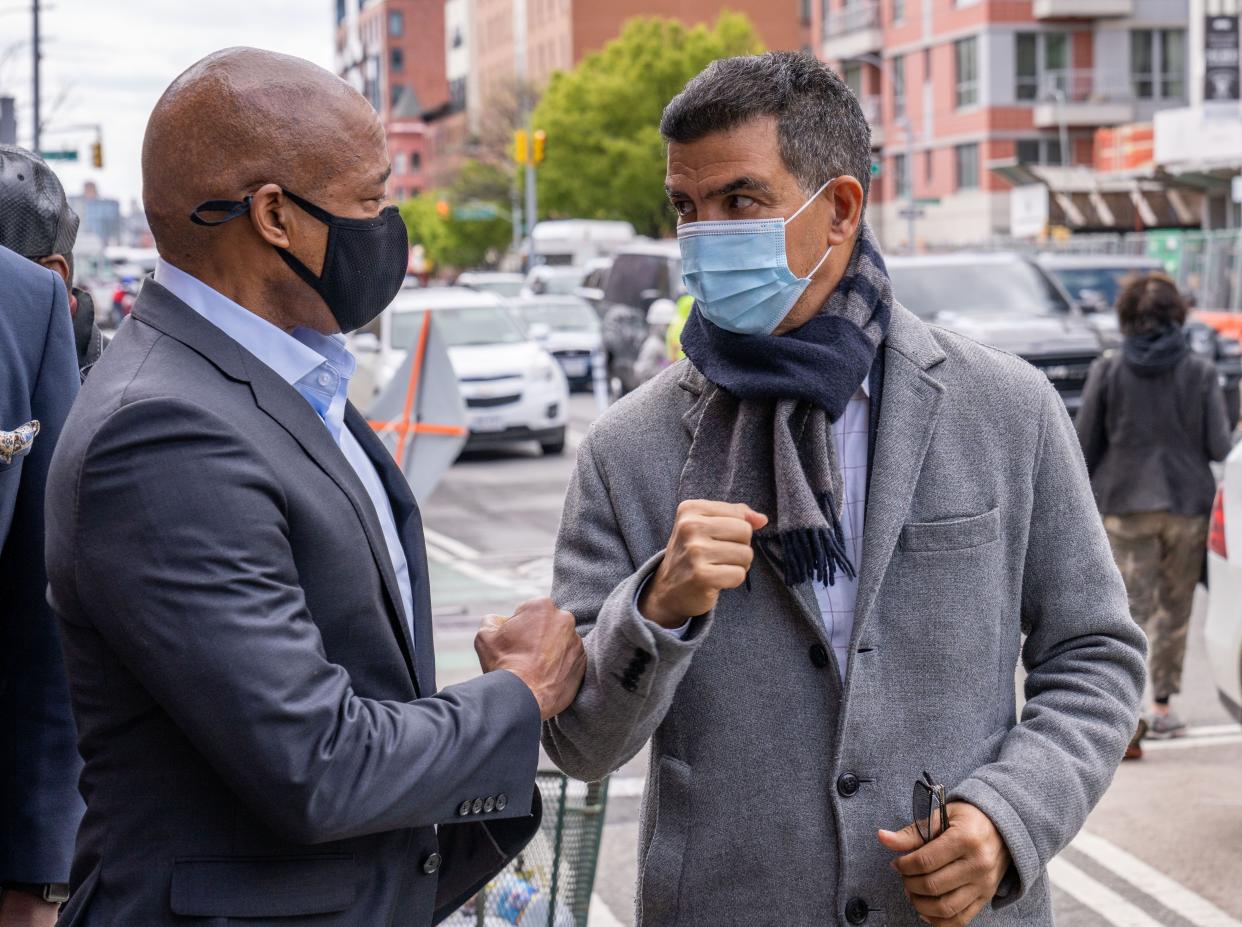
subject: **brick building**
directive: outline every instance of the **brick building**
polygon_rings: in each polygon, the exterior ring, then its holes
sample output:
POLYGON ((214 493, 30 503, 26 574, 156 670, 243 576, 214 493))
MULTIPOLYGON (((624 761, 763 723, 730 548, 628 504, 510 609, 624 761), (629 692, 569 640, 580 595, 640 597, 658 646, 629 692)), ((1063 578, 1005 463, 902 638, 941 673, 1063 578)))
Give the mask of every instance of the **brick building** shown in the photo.
POLYGON ((446 64, 445 19, 445 0, 335 0, 336 26, 335 56, 337 73, 363 93, 379 113, 387 132, 393 169, 389 182, 389 195, 399 200, 429 187, 427 115, 446 109, 450 101, 446 64))
POLYGON ((911 194, 921 201, 915 234, 916 244, 937 246, 974 243, 1009 229, 1009 182, 993 166, 1005 163, 1092 166, 1097 129, 1150 120, 1158 109, 1185 105, 1187 97, 1187 4, 1162 0, 817 0, 810 14, 821 57, 837 68, 858 95, 873 126, 873 149, 880 169, 873 186, 872 221, 887 247, 900 248, 909 244, 905 211, 911 194))

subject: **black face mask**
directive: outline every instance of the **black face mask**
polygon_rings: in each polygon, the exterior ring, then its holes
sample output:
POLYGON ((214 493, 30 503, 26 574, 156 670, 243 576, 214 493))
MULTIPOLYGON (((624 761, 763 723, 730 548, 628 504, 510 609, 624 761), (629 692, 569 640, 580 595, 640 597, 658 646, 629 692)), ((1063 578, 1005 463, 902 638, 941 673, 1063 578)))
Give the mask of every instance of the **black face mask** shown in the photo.
MULTIPOLYGON (((338 217, 285 189, 282 194, 303 210, 329 227, 328 236, 321 275, 316 276, 286 248, 276 248, 278 254, 291 269, 319 294, 329 308, 342 331, 349 332, 365 326, 385 309, 400 289, 407 271, 409 247, 406 227, 396 206, 386 207, 375 219, 358 219, 338 217)), ((248 196, 242 201, 214 200, 201 203, 190 215, 191 221, 204 226, 220 225, 248 212, 253 198, 248 196), (206 219, 200 213, 226 213, 218 219, 206 219)))

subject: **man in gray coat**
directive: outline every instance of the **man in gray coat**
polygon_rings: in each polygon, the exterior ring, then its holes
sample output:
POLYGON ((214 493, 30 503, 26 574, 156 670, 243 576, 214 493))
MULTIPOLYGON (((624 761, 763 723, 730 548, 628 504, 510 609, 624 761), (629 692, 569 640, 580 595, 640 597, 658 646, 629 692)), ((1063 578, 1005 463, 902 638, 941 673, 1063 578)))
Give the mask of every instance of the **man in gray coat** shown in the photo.
POLYGON ((774 53, 713 63, 667 106, 660 128, 668 143, 667 193, 677 213, 685 283, 697 302, 682 339, 688 357, 600 418, 580 450, 558 542, 553 598, 578 620, 589 656, 585 683, 572 707, 545 725, 544 746, 564 771, 587 780, 607 775, 652 742, 639 852, 638 920, 647 927, 754 925, 1052 924, 1045 866, 1073 837, 1111 780, 1135 724, 1143 679, 1143 638, 1130 618, 1067 411, 1048 380, 1022 360, 924 323, 894 301, 877 243, 863 221, 869 170, 869 130, 856 99, 833 73, 807 55, 774 53), (1013 676, 1020 657, 1027 671, 1025 704, 1018 714, 1013 676), (933 803, 947 792, 947 815, 933 803))

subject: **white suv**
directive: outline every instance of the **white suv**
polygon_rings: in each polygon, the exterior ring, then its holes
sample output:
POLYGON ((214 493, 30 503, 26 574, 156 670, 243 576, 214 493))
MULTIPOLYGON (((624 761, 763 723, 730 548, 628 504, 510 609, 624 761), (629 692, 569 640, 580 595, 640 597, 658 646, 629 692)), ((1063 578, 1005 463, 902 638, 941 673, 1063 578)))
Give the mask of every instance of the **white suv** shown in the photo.
POLYGON ((1221 701, 1234 717, 1242 723, 1242 443, 1233 449, 1225 463, 1224 474, 1212 514, 1209 538, 1208 567, 1209 604, 1205 631, 1209 661, 1221 701))

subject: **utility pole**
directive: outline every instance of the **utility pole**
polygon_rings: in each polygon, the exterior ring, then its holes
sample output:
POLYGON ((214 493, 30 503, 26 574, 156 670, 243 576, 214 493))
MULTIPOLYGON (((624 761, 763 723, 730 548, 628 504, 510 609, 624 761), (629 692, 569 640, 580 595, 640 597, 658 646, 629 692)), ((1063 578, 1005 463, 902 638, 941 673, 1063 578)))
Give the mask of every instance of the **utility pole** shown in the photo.
MULTIPOLYGON (((526 130, 526 138, 533 138, 531 121, 532 107, 527 76, 527 0, 513 0, 514 20, 514 48, 516 77, 520 102, 520 122, 526 130)), ((537 202, 535 165, 528 152, 525 165, 525 235, 530 239, 532 229, 537 220, 537 202)))
POLYGON ((32 0, 33 21, 32 26, 32 53, 33 71, 32 80, 33 102, 32 150, 35 154, 39 154, 41 150, 41 92, 40 81, 41 59, 40 18, 40 0, 32 0))

